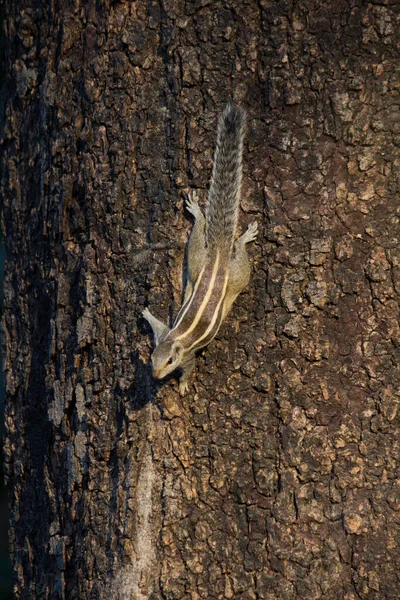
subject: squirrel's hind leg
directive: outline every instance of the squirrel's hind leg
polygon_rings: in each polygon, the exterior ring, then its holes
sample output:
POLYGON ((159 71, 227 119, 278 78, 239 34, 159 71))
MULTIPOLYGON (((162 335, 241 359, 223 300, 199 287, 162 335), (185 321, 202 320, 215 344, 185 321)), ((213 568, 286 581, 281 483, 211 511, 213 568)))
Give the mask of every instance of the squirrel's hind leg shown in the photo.
POLYGON ((186 208, 195 218, 195 222, 189 238, 187 252, 187 260, 188 280, 185 291, 185 302, 188 298, 204 264, 207 258, 207 252, 205 238, 205 218, 198 204, 198 199, 197 192, 191 192, 186 201, 186 208))

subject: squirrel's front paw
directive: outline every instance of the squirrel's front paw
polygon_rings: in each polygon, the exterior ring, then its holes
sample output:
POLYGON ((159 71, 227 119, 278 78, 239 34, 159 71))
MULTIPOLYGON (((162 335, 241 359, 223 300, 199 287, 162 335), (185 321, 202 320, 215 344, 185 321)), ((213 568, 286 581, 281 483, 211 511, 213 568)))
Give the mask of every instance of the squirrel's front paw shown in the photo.
POLYGON ((184 396, 187 391, 188 391, 189 387, 188 382, 186 381, 181 381, 179 384, 179 392, 181 396, 184 396))

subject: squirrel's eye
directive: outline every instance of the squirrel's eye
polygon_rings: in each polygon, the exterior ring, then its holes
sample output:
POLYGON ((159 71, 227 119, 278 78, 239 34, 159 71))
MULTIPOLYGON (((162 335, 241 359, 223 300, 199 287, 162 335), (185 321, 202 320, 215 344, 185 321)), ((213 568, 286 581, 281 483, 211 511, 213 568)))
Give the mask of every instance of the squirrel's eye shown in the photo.
POLYGON ((171 365, 173 361, 172 356, 167 362, 168 365, 171 365))

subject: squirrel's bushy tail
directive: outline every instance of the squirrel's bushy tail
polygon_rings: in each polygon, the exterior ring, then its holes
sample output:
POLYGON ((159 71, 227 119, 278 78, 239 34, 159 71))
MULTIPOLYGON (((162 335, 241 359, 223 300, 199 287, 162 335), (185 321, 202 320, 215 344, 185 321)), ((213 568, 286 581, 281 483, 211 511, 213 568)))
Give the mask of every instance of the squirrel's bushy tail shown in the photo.
POLYGON ((246 112, 241 108, 228 104, 218 120, 218 127, 216 148, 214 158, 211 181, 206 206, 206 236, 207 244, 210 249, 218 249, 228 255, 231 251, 236 231, 240 198, 242 175, 242 155, 244 131, 246 112))

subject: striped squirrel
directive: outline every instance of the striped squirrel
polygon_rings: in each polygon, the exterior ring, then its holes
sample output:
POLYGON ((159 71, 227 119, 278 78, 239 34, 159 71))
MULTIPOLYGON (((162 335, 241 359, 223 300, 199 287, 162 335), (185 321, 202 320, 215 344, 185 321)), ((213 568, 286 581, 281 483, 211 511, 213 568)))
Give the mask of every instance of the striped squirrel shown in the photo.
POLYGON ((190 193, 186 203, 187 210, 194 216, 195 222, 189 239, 187 251, 187 282, 182 306, 171 329, 152 315, 146 307, 142 314, 152 328, 155 340, 155 347, 152 357, 153 376, 161 379, 179 367, 182 371, 179 388, 182 395, 187 391, 189 378, 195 366, 195 352, 204 347, 214 338, 238 294, 249 284, 250 268, 246 247, 247 243, 256 239, 258 223, 252 223, 244 234, 234 243, 236 231, 240 201, 242 174, 242 151, 246 115, 243 109, 228 104, 218 121, 217 140, 210 186, 204 216, 198 204, 196 192, 190 193))

